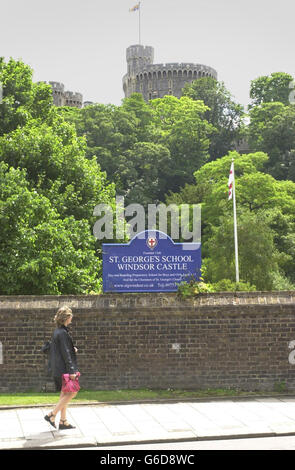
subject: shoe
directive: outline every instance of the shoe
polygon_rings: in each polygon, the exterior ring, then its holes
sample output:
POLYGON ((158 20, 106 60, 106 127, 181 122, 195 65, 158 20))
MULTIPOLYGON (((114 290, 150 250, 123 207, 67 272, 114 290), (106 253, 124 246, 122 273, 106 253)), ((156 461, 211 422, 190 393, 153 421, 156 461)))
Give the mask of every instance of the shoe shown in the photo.
POLYGON ((69 423, 65 424, 67 422, 66 418, 65 420, 60 420, 59 429, 59 430, 70 429, 75 429, 75 426, 74 426, 70 424, 69 423), (61 424, 62 423, 64 424, 61 424))
POLYGON ((50 415, 45 415, 44 418, 47 422, 48 421, 55 429, 56 427, 54 420, 55 418, 54 416, 52 412, 50 415), (52 419, 51 418, 54 418, 52 422, 52 419))

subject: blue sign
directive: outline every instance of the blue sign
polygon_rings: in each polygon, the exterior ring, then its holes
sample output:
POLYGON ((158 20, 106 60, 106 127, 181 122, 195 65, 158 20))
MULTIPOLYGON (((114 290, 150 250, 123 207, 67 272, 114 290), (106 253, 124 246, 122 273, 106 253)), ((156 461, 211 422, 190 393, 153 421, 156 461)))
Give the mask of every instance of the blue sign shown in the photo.
POLYGON ((198 282, 201 274, 201 243, 174 243, 172 239, 163 232, 147 230, 136 235, 129 243, 123 244, 103 244, 103 288, 104 292, 170 292, 176 291, 180 282, 189 280, 193 277, 198 282))

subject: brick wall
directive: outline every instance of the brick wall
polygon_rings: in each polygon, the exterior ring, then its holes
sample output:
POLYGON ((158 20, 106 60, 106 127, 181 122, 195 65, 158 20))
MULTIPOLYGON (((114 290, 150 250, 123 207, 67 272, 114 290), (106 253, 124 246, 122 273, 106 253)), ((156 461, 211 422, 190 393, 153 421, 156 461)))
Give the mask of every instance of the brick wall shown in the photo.
POLYGON ((68 305, 73 309, 74 317, 71 329, 74 341, 79 350, 78 357, 82 387, 86 389, 147 388, 237 388, 245 390, 272 390, 281 383, 285 382, 287 390, 295 390, 295 364, 289 363, 290 342, 295 339, 295 292, 251 292, 247 293, 223 293, 202 295, 194 299, 180 301, 175 294, 106 294, 102 296, 0 296, 0 339, 3 359, 0 363, 0 392, 15 391, 41 390, 50 381, 46 375, 46 358, 39 350, 44 341, 49 339, 54 328, 52 320, 58 308, 63 305, 68 305))

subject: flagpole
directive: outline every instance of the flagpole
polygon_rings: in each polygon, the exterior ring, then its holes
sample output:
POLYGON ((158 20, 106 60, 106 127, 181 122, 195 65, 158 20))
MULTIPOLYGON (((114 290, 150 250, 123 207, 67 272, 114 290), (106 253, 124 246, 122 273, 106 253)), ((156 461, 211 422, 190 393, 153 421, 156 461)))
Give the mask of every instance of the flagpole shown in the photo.
POLYGON ((139 10, 138 8, 139 12, 139 45, 141 45, 141 2, 139 2, 139 10))
POLYGON ((234 222, 234 233, 235 253, 235 257, 236 277, 236 281, 238 284, 239 280, 239 271, 238 252, 238 246, 237 227, 237 223, 236 208, 236 204, 235 185, 234 164, 234 159, 232 159, 233 167, 233 202, 234 222))

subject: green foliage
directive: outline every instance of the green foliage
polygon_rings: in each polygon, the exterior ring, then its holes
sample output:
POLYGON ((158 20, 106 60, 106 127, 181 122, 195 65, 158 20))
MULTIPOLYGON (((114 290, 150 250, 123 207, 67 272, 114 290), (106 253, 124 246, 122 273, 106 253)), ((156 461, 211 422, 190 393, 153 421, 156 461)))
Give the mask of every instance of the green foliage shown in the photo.
POLYGON ((242 136, 244 111, 242 106, 234 101, 232 96, 223 83, 218 81, 211 77, 203 77, 185 86, 183 90, 183 96, 187 96, 195 100, 202 100, 207 107, 204 117, 215 129, 211 137, 209 150, 210 156, 210 160, 214 160, 225 155, 229 150, 233 149, 235 142, 242 136))
MULTIPOLYGON (((272 289, 272 281, 271 272, 278 270, 277 260, 278 256, 275 250, 274 241, 274 234, 263 219, 255 214, 244 211, 238 219, 238 230, 240 270, 241 278, 253 285, 259 290, 268 290, 272 289)), ((217 282, 224 278, 235 279, 235 268, 233 230, 233 221, 230 219, 222 219, 222 223, 217 227, 214 228, 212 235, 206 244, 207 255, 209 259, 207 266, 207 272, 208 276, 212 282, 217 282)))
POLYGON ((284 381, 280 381, 282 382, 278 382, 274 383, 274 391, 278 393, 282 393, 286 392, 287 386, 286 382, 284 381))
POLYGON ((198 296, 199 294, 230 291, 230 292, 245 291, 247 292, 252 291, 256 291, 256 286, 252 285, 248 282, 241 281, 237 283, 229 279, 223 279, 219 281, 214 283, 208 283, 203 280, 199 282, 192 281, 186 282, 181 282, 178 287, 177 295, 182 299, 186 299, 198 296))
POLYGON ((126 198, 126 203, 136 202, 144 205, 163 200, 166 192, 172 189, 177 190, 184 184, 193 182, 193 171, 201 167, 208 158, 209 138, 214 129, 203 117, 206 108, 202 102, 197 102, 187 97, 178 99, 173 96, 167 96, 162 99, 156 99, 146 103, 140 94, 135 93, 129 98, 124 99, 121 106, 101 105, 90 106, 80 110, 72 110, 68 108, 62 108, 59 112, 69 123, 75 123, 78 135, 85 136, 87 144, 86 153, 89 159, 95 154, 98 163, 107 174, 108 179, 115 182, 119 193, 126 198))
POLYGON ((235 166, 240 276, 244 282, 255 285, 258 290, 267 290, 294 284, 294 229, 295 199, 294 195, 295 185, 290 181, 277 181, 271 176, 262 172, 263 166, 268 160, 267 154, 260 152, 254 154, 240 155, 235 152, 230 152, 227 156, 208 163, 195 173, 196 183, 195 187, 187 186, 178 194, 170 194, 168 198, 169 203, 191 203, 193 194, 197 195, 195 202, 201 203, 202 211, 202 245, 203 261, 206 265, 206 274, 204 274, 207 283, 214 284, 224 279, 235 280, 235 260, 233 226, 233 214, 232 201, 228 201, 227 194, 227 181, 232 158, 235 157, 235 166))
POLYGON ((96 204, 107 201, 114 195, 114 185, 107 185, 105 174, 101 172, 95 160, 89 160, 85 158, 85 141, 81 138, 77 138, 74 127, 58 118, 52 120, 51 125, 34 120, 30 120, 26 125, 0 137, 0 158, 11 166, 26 169, 28 178, 33 187, 50 199, 62 217, 72 215, 78 219, 89 219, 96 204))
POLYGON ((125 196, 126 205, 133 202, 145 205, 165 201, 169 204, 202 204, 202 251, 204 259, 204 281, 180 284, 179 292, 182 297, 223 290, 295 289, 295 108, 289 101, 291 75, 276 72, 267 77, 260 77, 251 82, 250 123, 245 131, 243 107, 235 102, 224 84, 210 78, 202 78, 186 86, 180 99, 170 96, 145 102, 139 93, 123 100, 121 106, 97 104, 81 109, 66 107, 56 108, 52 103, 51 87, 43 83, 32 83, 32 69, 20 61, 11 59, 6 63, 0 57, 0 81, 3 86, 3 99, 0 105, 0 264, 0 294, 45 293, 50 294, 99 292, 101 288, 101 243, 95 240, 91 231, 94 224, 93 208, 100 203, 114 205, 115 194, 125 196), (232 203, 227 200, 227 182, 232 157, 235 161, 240 273, 243 282, 235 283, 232 203), (242 155, 230 151, 237 139, 246 133, 252 153, 242 155))
POLYGON ((167 146, 170 151, 171 157, 171 164, 165 168, 166 172, 166 185, 163 189, 163 194, 170 190, 175 191, 185 184, 193 182, 193 172, 198 169, 208 160, 209 156, 208 152, 210 141, 210 136, 214 131, 214 127, 208 123, 204 116, 204 114, 208 108, 200 101, 195 101, 188 97, 183 97, 179 99, 173 96, 165 96, 164 98, 151 100, 150 104, 154 112, 153 129, 153 133, 159 143, 167 146))
POLYGON ((77 138, 75 127, 63 119, 52 105, 51 87, 44 84, 32 84, 32 70, 20 61, 11 60, 6 65, 3 59, 0 63, 0 81, 3 85, 3 101, 0 105, 0 219, 1 226, 0 241, 0 294, 73 294, 99 291, 101 284, 101 258, 99 258, 100 247, 92 235, 92 228, 94 223, 93 208, 101 202, 113 203, 115 192, 114 184, 108 184, 95 159, 86 159, 85 154, 86 146, 85 137, 77 138))
POLYGON ((125 195, 126 203, 138 202, 145 206, 150 203, 159 200, 164 196, 161 192, 161 188, 165 183, 165 170, 171 163, 170 151, 164 145, 147 142, 142 142, 134 145, 132 150, 128 150, 118 163, 117 170, 118 175, 117 180, 117 190, 125 195), (124 190, 128 187, 128 193, 124 190))
POLYGON ((3 89, 3 99, 0 105, 0 136, 16 129, 17 127, 25 125, 31 117, 45 119, 52 105, 52 100, 51 87, 43 83, 35 84, 32 81, 32 71, 29 66, 24 64, 20 61, 16 61, 11 58, 6 65, 3 58, 0 58, 0 79, 3 89))
POLYGON ((289 97, 290 91, 289 84, 293 81, 293 77, 289 74, 281 72, 275 72, 268 76, 261 76, 256 79, 251 81, 250 88, 250 98, 252 99, 252 103, 249 107, 250 109, 263 103, 278 102, 282 103, 285 105, 289 105, 289 97))
POLYGON ((84 293, 98 288, 100 283, 97 275, 101 268, 101 262, 95 255, 94 239, 90 233, 88 224, 86 220, 77 221, 72 216, 61 219, 58 213, 52 206, 48 198, 39 194, 35 189, 31 189, 24 170, 9 168, 7 164, 0 162, 0 221, 1 225, 0 242, 0 257, 1 261, 0 280, 0 295, 25 294, 59 294, 84 293))
POLYGON ((208 293, 213 292, 213 288, 210 284, 206 284, 203 280, 196 282, 193 278, 192 280, 187 282, 185 281, 179 283, 177 293, 178 297, 184 299, 196 296, 200 294, 208 293))
POLYGON ((213 283, 204 282, 202 278, 201 281, 197 282, 193 280, 186 282, 181 282, 178 287, 177 294, 179 298, 186 299, 200 295, 198 294, 203 294, 217 292, 223 292, 228 291, 232 292, 243 291, 249 292, 252 291, 256 291, 256 286, 248 282, 241 281, 237 283, 229 279, 223 279, 217 282, 213 283))
POLYGON ((265 152, 269 155, 269 160, 265 166, 265 170, 278 179, 290 179, 295 181, 295 105, 285 105, 280 102, 266 102, 252 109, 250 113, 250 122, 248 130, 249 144, 252 149, 260 150, 265 152))
POLYGON ((276 291, 288 291, 295 290, 295 283, 290 281, 286 275, 281 273, 282 272, 273 272, 272 275, 272 289, 276 291))

